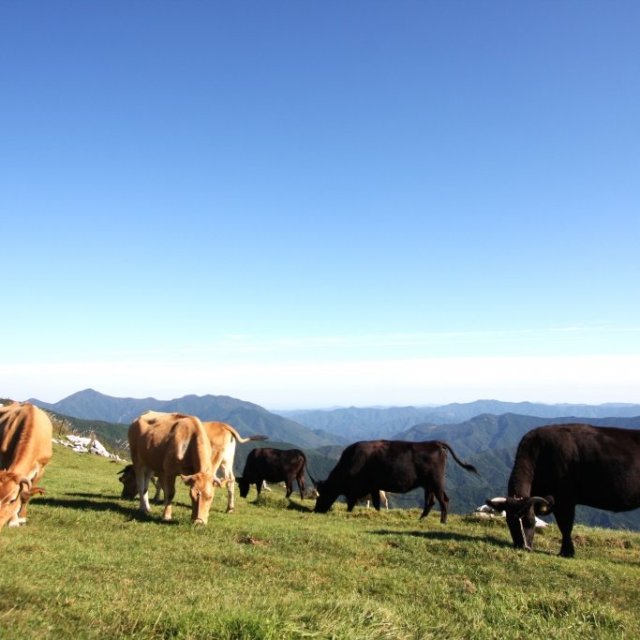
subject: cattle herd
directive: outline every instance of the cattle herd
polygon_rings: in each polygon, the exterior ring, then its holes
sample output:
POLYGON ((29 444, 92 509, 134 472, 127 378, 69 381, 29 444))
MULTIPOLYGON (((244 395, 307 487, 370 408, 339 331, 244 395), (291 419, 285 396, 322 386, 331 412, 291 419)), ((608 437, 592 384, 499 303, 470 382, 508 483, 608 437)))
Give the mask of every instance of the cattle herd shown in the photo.
MULTIPOLYGON (((156 482, 156 499, 163 492, 163 519, 170 520, 177 476, 189 487, 193 523, 207 524, 215 487, 227 486, 227 511, 233 511, 236 480, 243 498, 254 483, 259 494, 265 482, 285 482, 287 498, 291 496, 295 479, 302 499, 305 494, 305 470, 315 486, 315 513, 326 513, 340 496, 345 496, 348 511, 368 496, 377 510, 386 492, 404 493, 417 488, 424 489, 424 507, 421 518, 427 515, 437 499, 440 506, 442 523, 446 523, 449 498, 443 485, 447 453, 465 470, 478 473, 472 465, 462 462, 447 443, 439 441, 413 442, 380 440, 356 442, 347 447, 325 481, 316 481, 310 475, 305 454, 297 449, 255 448, 248 456, 242 477, 236 479, 233 470, 236 443, 267 439, 263 436, 242 437, 232 426, 221 422, 204 422, 194 416, 148 411, 131 423, 128 434, 132 463, 120 472, 123 499, 139 497, 141 511, 150 513, 149 484, 156 482)), ((514 547, 532 550, 536 515, 553 513, 562 536, 560 556, 570 557, 575 554, 571 536, 577 504, 618 512, 640 508, 640 431, 576 424, 562 424, 536 428, 524 435, 518 447, 505 498, 494 498, 486 503, 505 514, 514 547)), ((14 403, 0 407, 0 527, 25 524, 29 499, 44 490, 37 486, 52 455, 52 425, 46 413, 30 403, 14 403)))

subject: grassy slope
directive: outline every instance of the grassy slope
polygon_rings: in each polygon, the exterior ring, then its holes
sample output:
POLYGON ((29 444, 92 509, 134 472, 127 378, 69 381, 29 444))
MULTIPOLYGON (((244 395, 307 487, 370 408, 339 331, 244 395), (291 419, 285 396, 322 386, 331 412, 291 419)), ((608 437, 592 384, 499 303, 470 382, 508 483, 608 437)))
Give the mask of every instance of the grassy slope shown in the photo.
POLYGON ((640 637, 637 585, 640 578, 640 534, 577 527, 577 559, 558 559, 559 537, 554 526, 537 537, 537 552, 530 554, 512 551, 503 523, 452 516, 447 526, 440 526, 437 512, 420 524, 417 510, 376 513, 361 509, 348 515, 341 505, 325 516, 306 512, 312 505, 289 504, 275 491, 257 505, 238 497, 236 514, 224 514, 225 497, 217 493, 208 527, 191 527, 184 488, 179 488, 175 525, 134 516, 134 504, 120 501, 116 472, 121 466, 99 458, 79 455, 58 447, 45 476, 46 497, 34 499, 27 527, 3 530, 0 534, 3 567, 0 576, 0 638, 88 638, 278 639, 287 638, 518 638, 528 636, 562 638, 640 637))

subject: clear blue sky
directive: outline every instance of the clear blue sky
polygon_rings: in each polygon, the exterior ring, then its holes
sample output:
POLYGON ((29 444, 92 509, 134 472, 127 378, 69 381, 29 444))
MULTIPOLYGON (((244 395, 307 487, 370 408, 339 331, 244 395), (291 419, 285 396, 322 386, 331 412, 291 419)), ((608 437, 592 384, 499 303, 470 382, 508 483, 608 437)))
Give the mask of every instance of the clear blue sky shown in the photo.
POLYGON ((54 401, 88 387, 116 396, 172 398, 188 393, 227 394, 274 408, 344 405, 445 403, 487 397, 555 402, 640 401, 640 3, 633 1, 274 2, 80 1, 32 2, 0 2, 0 213, 3 236, 0 395, 54 401))

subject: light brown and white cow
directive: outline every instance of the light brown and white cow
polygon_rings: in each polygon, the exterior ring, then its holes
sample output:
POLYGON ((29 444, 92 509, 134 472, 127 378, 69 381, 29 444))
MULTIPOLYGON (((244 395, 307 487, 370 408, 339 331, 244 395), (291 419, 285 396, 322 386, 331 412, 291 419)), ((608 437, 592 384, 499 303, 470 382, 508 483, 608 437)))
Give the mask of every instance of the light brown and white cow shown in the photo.
POLYGON ((36 486, 43 474, 46 465, 52 457, 52 424, 46 413, 32 404, 14 402, 0 408, 0 527, 7 523, 11 526, 17 526, 26 522, 27 505, 31 495, 44 492, 36 486))
POLYGON ((164 413, 149 411, 138 418, 130 425, 128 434, 133 466, 135 471, 138 491, 140 495, 140 508, 146 513, 150 513, 148 490, 150 478, 154 473, 159 476, 164 492, 164 503, 163 520, 172 520, 172 502, 175 495, 175 481, 178 474, 189 487, 192 509, 192 523, 207 523, 213 495, 213 486, 215 474, 212 464, 212 448, 204 427, 197 417, 174 413, 164 413))
MULTIPOLYGON (((244 443, 257 440, 267 440, 266 436, 258 435, 243 437, 230 425, 222 422, 212 421, 202 422, 212 448, 212 466, 215 479, 218 469, 221 469, 222 477, 218 484, 227 486, 227 512, 232 512, 235 507, 235 478, 233 470, 236 448, 237 443, 244 443)), ((134 499, 138 491, 138 485, 134 465, 129 465, 119 472, 119 481, 123 484, 122 499, 134 499)), ((158 479, 155 501, 159 498, 162 482, 158 479)), ((171 414, 158 414, 162 415, 173 415, 171 414)))
POLYGON ((235 505, 234 499, 235 479, 233 470, 236 447, 236 443, 245 443, 254 440, 267 440, 266 436, 261 435, 257 435, 244 438, 230 425, 222 422, 209 421, 203 423, 211 444, 213 451, 213 459, 212 461, 215 474, 220 469, 222 473, 222 484, 227 486, 227 512, 233 512, 235 505))
MULTIPOLYGON (((389 508, 387 492, 381 490, 377 493, 379 493, 379 500, 380 504, 384 506, 387 511, 389 508)), ((373 497, 371 493, 361 500, 361 502, 366 502, 366 509, 370 509, 371 504, 373 501, 373 497)))

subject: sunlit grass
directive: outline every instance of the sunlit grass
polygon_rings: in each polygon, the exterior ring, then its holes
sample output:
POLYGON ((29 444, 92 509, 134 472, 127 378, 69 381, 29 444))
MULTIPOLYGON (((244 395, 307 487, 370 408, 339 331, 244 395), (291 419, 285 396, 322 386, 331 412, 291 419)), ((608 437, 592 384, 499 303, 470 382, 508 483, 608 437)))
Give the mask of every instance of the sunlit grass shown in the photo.
POLYGON ((237 498, 236 514, 225 514, 226 496, 218 491, 207 527, 192 527, 186 491, 179 486, 174 524, 161 523, 159 506, 151 519, 139 517, 135 503, 119 500, 118 464, 56 448, 53 462, 45 475, 46 496, 33 501, 28 526, 0 532, 3 567, 0 578, 0 638, 179 638, 183 639, 380 638, 518 638, 532 635, 559 638, 640 637, 637 585, 640 577, 640 535, 577 527, 575 560, 559 559, 559 534, 554 526, 536 536, 536 553, 514 552, 503 522, 451 516, 447 525, 440 525, 437 512, 421 523, 418 510, 379 512, 360 509, 349 515, 341 504, 325 515, 311 513, 313 502, 287 501, 277 489, 257 502, 237 498))

